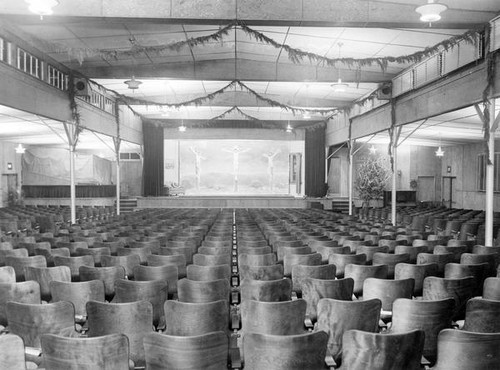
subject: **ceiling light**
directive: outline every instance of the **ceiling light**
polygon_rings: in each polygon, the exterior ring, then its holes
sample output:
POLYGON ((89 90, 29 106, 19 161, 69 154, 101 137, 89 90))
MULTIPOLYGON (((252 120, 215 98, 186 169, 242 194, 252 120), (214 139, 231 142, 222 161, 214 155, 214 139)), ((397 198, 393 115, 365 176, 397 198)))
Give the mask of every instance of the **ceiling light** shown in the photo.
POLYGON ((435 151, 435 155, 438 157, 443 157, 444 155, 444 151, 442 150, 441 143, 441 132, 439 135, 439 146, 437 150, 435 151))
MULTIPOLYGON (((331 87, 333 87, 334 90, 332 91, 337 92, 344 92, 346 91, 348 86, 350 86, 346 83, 343 83, 341 77, 340 70, 340 66, 338 69, 337 67, 338 74, 338 78, 337 83, 332 84, 331 87)), ((343 43, 339 42, 338 44, 339 50, 339 54, 338 58, 340 61, 341 57, 341 48, 343 45, 343 43)))
POLYGON ((23 144, 19 144, 16 148, 15 146, 15 151, 17 154, 21 154, 25 153, 25 149, 26 150, 22 145, 23 144))
POLYGON ((307 111, 306 110, 303 114, 303 118, 306 119, 311 119, 311 114, 307 111))
POLYGON ((377 149, 376 148, 373 144, 372 144, 370 148, 369 149, 370 153, 372 154, 376 154, 377 149))
POLYGON ((346 83, 343 83, 340 77, 339 76, 337 83, 331 85, 332 88, 333 86, 333 91, 336 92, 344 92, 346 91, 348 86, 350 86, 346 83))
POLYGON ((286 128, 286 132, 289 133, 290 133, 294 130, 293 129, 290 124, 290 123, 289 121, 286 128))
POLYGON ((178 128, 180 132, 185 132, 186 130, 186 126, 184 126, 183 120, 181 123, 181 127, 180 125, 178 128))
POLYGON ((434 3, 434 0, 428 0, 427 4, 420 6, 415 9, 416 12, 421 14, 420 19, 422 22, 426 22, 430 23, 440 21, 441 17, 440 13, 448 9, 447 5, 442 4, 434 3))
POLYGON ((26 1, 29 5, 28 9, 33 13, 39 15, 41 20, 43 20, 43 16, 50 15, 54 14, 53 13, 53 9, 52 8, 58 5, 60 1, 54 0, 26 0, 26 1))
POLYGON ((141 81, 137 81, 133 75, 131 79, 132 80, 128 80, 124 82, 127 86, 128 84, 128 88, 134 90, 138 89, 139 87, 142 83, 141 81))

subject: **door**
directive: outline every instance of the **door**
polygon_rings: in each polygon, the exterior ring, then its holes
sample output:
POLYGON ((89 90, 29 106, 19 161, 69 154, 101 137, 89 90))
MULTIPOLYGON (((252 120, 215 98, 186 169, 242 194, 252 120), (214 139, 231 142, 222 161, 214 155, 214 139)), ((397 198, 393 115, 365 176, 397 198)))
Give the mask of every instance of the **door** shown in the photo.
POLYGON ((328 187, 329 185, 328 193, 332 195, 340 195, 341 191, 341 159, 338 157, 333 157, 330 159, 330 163, 328 175, 328 187))
POLYGON ((289 156, 289 194, 294 195, 299 195, 301 192, 301 163, 302 153, 290 153, 289 156))
POLYGON ((442 182, 443 180, 442 187, 442 203, 445 207, 452 208, 455 202, 455 188, 454 183, 455 177, 452 177, 444 176, 442 182))
POLYGON ((14 204, 18 200, 19 200, 17 174, 3 174, 2 177, 1 189, 2 191, 2 207, 6 207, 10 203, 14 204))
POLYGON ((417 201, 422 202, 436 202, 436 185, 434 176, 419 176, 417 183, 417 201))

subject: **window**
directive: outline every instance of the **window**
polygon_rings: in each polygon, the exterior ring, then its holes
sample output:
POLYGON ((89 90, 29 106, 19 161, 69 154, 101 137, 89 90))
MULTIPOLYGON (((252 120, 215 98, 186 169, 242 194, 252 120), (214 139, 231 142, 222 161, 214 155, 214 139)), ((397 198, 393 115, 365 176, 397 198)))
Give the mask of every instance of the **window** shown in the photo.
POLYGON ((131 152, 133 153, 120 153, 120 160, 131 161, 136 161, 140 160, 140 153, 135 153, 131 152))
POLYGON ((17 68, 35 77, 40 78, 41 76, 41 64, 40 60, 36 57, 27 52, 20 48, 17 48, 17 68))
POLYGON ((48 83, 53 86, 61 90, 67 90, 68 86, 68 75, 63 73, 52 65, 48 65, 48 83))
MULTIPOLYGON (((486 171, 487 159, 486 154, 479 154, 478 157, 477 175, 478 183, 478 191, 486 191, 486 171)), ((495 153, 494 162, 494 192, 500 192, 500 153, 495 153)))

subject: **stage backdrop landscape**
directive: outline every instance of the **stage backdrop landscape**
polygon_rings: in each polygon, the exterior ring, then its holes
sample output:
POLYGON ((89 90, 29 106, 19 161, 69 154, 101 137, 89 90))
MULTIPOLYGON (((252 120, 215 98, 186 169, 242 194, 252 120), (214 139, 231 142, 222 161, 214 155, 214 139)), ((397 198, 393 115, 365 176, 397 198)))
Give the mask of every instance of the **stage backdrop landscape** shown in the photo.
POLYGON ((289 153, 294 152, 302 152, 303 142, 272 140, 265 140, 259 141, 251 140, 165 140, 165 185, 169 187, 173 184, 183 186, 186 195, 285 195, 290 193, 289 182, 289 153))

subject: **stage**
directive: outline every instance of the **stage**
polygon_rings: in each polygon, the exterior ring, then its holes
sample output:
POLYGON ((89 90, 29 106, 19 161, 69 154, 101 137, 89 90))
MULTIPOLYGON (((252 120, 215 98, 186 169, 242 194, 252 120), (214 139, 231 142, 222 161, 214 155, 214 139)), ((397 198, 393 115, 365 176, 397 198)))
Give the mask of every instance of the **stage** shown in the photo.
POLYGON ((141 197, 137 198, 137 208, 228 208, 306 208, 310 207, 311 199, 295 197, 286 195, 250 196, 237 196, 230 195, 226 196, 176 196, 154 197, 141 197))

